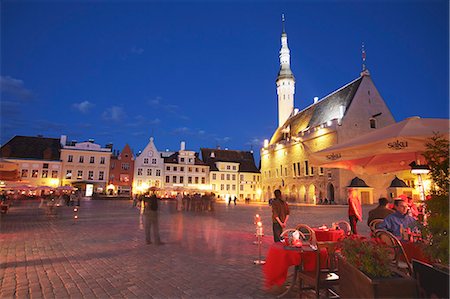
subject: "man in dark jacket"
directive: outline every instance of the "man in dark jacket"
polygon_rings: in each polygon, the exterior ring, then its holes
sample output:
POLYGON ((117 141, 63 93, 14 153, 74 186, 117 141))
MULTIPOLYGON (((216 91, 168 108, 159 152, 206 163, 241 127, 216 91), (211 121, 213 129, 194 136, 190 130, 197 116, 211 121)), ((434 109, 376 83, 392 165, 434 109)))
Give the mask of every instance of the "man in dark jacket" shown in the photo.
POLYGON ((387 216, 395 212, 394 210, 387 208, 388 201, 386 198, 382 197, 377 201, 379 201, 379 205, 375 208, 369 211, 368 216, 367 225, 369 225, 372 220, 377 219, 383 219, 387 216))
POLYGON ((286 227, 286 224, 289 218, 289 208, 287 203, 282 199, 281 195, 281 191, 278 189, 274 191, 275 198, 272 201, 272 214, 273 230, 274 242, 280 242, 280 236, 282 232, 286 227))

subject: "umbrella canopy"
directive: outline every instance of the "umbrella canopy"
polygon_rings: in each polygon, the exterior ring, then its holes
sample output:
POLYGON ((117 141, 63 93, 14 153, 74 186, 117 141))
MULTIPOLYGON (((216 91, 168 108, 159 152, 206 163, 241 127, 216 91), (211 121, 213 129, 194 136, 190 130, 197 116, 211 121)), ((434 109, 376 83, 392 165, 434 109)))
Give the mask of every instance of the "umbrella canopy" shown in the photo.
POLYGON ((338 168, 347 169, 357 173, 365 173, 370 174, 391 172, 410 169, 409 164, 414 161, 426 162, 421 154, 426 150, 425 145, 435 133, 443 134, 444 138, 448 138, 450 121, 447 119, 424 119, 417 117, 412 117, 391 125, 353 139, 347 142, 333 146, 321 151, 311 153, 310 158, 312 165, 330 168, 338 168))
POLYGON ((57 190, 64 191, 72 191, 76 190, 76 188, 71 186, 60 186, 56 188, 57 190))
POLYGON ((39 190, 48 191, 53 190, 53 187, 47 186, 39 186, 35 188, 35 190, 39 190))

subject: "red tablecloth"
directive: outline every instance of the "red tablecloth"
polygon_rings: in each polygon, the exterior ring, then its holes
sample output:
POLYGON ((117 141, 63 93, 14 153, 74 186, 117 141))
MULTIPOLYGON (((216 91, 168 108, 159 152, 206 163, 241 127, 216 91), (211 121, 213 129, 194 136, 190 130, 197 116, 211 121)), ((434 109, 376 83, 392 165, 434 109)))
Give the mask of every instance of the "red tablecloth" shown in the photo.
MULTIPOLYGON (((315 254, 312 250, 306 251, 306 250, 311 248, 305 246, 305 251, 303 251, 299 248, 292 248, 286 247, 281 243, 274 243, 269 249, 266 258, 266 263, 264 266, 263 270, 265 277, 265 284, 266 288, 270 288, 275 285, 281 286, 286 281, 288 270, 290 266, 299 265, 302 259, 304 260, 304 269, 311 271, 316 267, 316 259, 315 254)), ((325 248, 321 248, 320 255, 322 263, 325 263, 327 258, 327 252, 325 248)))
POLYGON ((328 241, 337 241, 341 238, 345 236, 345 234, 343 230, 329 229, 325 229, 313 228, 314 232, 315 232, 317 241, 321 242, 328 241))

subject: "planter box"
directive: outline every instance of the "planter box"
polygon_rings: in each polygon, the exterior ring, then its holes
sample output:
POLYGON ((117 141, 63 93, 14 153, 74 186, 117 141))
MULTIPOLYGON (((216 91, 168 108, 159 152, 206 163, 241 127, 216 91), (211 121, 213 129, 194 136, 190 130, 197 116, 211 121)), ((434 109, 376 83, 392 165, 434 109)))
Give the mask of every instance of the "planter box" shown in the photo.
POLYGON ((345 259, 340 256, 338 258, 339 280, 339 292, 340 298, 417 298, 416 285, 415 280, 409 277, 404 277, 378 278, 374 279, 370 278, 358 269, 345 261, 345 259))

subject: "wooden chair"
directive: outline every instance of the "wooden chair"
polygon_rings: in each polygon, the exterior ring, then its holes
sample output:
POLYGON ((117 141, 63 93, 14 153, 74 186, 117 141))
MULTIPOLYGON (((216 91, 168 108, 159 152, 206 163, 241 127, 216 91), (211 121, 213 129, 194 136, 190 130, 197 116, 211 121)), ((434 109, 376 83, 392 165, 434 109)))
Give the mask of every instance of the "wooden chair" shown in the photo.
MULTIPOLYGON (((292 229, 287 229, 283 231, 280 235, 280 239, 282 240, 286 238, 289 238, 291 234, 297 231, 297 229, 291 228, 292 229)), ((300 237, 302 241, 306 241, 306 238, 304 234, 303 236, 303 233, 299 231, 300 237)))
POLYGON ((295 229, 302 233, 302 234, 304 237, 304 241, 306 241, 313 245, 316 245, 317 243, 316 235, 315 234, 314 230, 312 230, 312 228, 305 224, 298 224, 295 229))
POLYGON ((383 219, 374 219, 368 224, 370 225, 368 225, 371 231, 371 235, 375 234, 374 233, 377 229, 377 227, 376 227, 379 223, 383 222, 383 219))
POLYGON ((339 228, 339 229, 343 230, 346 236, 350 235, 351 233, 351 228, 350 223, 344 220, 339 220, 341 221, 336 222, 336 224, 339 228))
POLYGON ((321 246, 320 241, 317 247, 310 249, 314 251, 316 260, 316 267, 312 271, 308 271, 304 269, 303 264, 304 260, 302 260, 302 264, 297 274, 299 282, 299 286, 300 298, 304 290, 313 289, 316 295, 316 299, 320 297, 320 290, 326 290, 327 297, 332 298, 339 298, 338 294, 334 291, 333 287, 339 284, 339 276, 337 272, 332 269, 328 268, 328 264, 323 264, 320 257, 321 246), (333 295, 330 297, 329 295, 333 295))
POLYGON ((391 252, 390 256, 394 267, 402 273, 411 276, 412 274, 412 267, 410 263, 403 247, 401 243, 393 234, 388 231, 380 229, 376 229, 374 233, 374 237, 378 238, 382 241, 389 247, 391 252))

